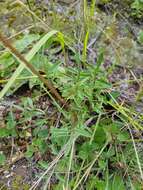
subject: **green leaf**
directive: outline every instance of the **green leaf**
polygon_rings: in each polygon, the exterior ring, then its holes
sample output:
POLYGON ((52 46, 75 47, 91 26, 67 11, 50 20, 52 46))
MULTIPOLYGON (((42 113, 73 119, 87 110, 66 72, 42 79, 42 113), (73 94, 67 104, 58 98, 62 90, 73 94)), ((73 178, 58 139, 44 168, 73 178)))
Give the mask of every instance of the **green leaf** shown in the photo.
POLYGON ((56 128, 52 127, 50 132, 51 132, 52 139, 53 138, 55 138, 53 139, 62 137, 63 138, 68 136, 69 134, 69 132, 68 128, 56 128))
POLYGON ((121 141, 126 141, 130 139, 130 135, 125 131, 126 132, 119 133, 117 137, 118 140, 121 141))
POLYGON ((35 149, 33 145, 29 145, 25 154, 25 156, 29 158, 33 156, 33 154, 35 151, 35 149))
POLYGON ((105 157, 108 159, 114 156, 115 154, 115 152, 114 147, 112 147, 107 151, 109 152, 105 153, 105 157))
POLYGON ((105 169, 105 168, 107 164, 105 160, 99 159, 98 162, 100 169, 105 169))
MULTIPOLYGON (((103 129, 102 126, 99 126, 97 129, 94 137, 94 141, 99 144, 99 145, 104 143, 105 142, 107 137, 106 138, 106 134, 103 129)), ((97 127, 95 125, 92 127, 97 127)))
POLYGON ((16 122, 14 116, 12 112, 10 112, 7 118, 7 122, 8 120, 7 125, 7 129, 14 129, 16 126, 16 122))
MULTIPOLYGON (((15 59, 11 54, 11 53, 6 50, 0 57, 0 66, 1 64, 0 72, 0 76, 3 77, 5 76, 8 77, 12 70, 13 70, 11 66, 15 63, 15 59)), ((40 37, 40 35, 36 34, 29 34, 25 35, 20 39, 16 40, 16 42, 14 44, 15 47, 21 52, 27 47, 34 41, 38 40, 40 37)))
POLYGON ((98 89, 102 89, 111 88, 112 87, 111 84, 103 80, 96 80, 95 83, 95 88, 98 89))
POLYGON ((41 142, 39 144, 39 150, 43 155, 46 151, 48 146, 46 142, 44 141, 46 140, 41 140, 41 142))
POLYGON ((1 152, 0 153, 0 165, 4 165, 4 164, 6 160, 6 156, 1 152))
POLYGON ((77 136, 81 136, 89 138, 93 135, 87 130, 87 128, 83 126, 79 127, 78 127, 75 129, 75 133, 77 136))
POLYGON ((27 101, 27 106, 31 107, 30 108, 34 109, 34 107, 32 99, 29 97, 25 100, 27 101))
POLYGON ((40 35, 38 34, 26 34, 28 35, 23 35, 25 36, 15 42, 14 45, 17 49, 21 52, 27 47, 31 44, 33 43, 31 42, 37 41, 40 37, 40 35))
POLYGON ((38 132, 38 137, 43 138, 47 138, 49 133, 48 130, 49 129, 43 129, 39 131, 38 132))
POLYGON ((66 157, 63 159, 59 162, 58 162, 56 170, 57 168, 58 172, 62 172, 66 170, 68 166, 69 160, 69 159, 70 158, 66 157))
POLYGON ((9 135, 9 130, 6 128, 1 128, 0 131, 0 136, 1 138, 6 137, 10 136, 9 135))
POLYGON ((16 123, 14 115, 12 112, 11 110, 7 117, 7 121, 6 126, 8 134, 13 136, 14 137, 18 136, 17 135, 16 130, 16 123))
POLYGON ((143 44, 143 31, 140 31, 138 37, 139 42, 143 44))
POLYGON ((105 51, 101 50, 100 55, 98 57, 96 64, 95 73, 97 73, 98 72, 100 67, 104 60, 104 52, 105 51))
POLYGON ((95 149, 97 149, 98 146, 99 145, 94 143, 90 144, 90 142, 85 142, 83 145, 79 146, 79 152, 78 156, 82 159, 84 160, 85 159, 92 159, 93 158, 95 149))
POLYGON ((114 189, 119 190, 125 190, 125 188, 124 183, 122 177, 118 174, 116 174, 110 182, 109 189, 112 190, 116 190, 114 189))
MULTIPOLYGON (((114 91, 110 93, 113 98, 116 99, 120 96, 120 92, 116 91, 114 91)), ((112 98, 108 95, 110 98, 110 99, 112 98)))
POLYGON ((120 133, 121 125, 116 122, 112 123, 107 125, 109 126, 104 127, 104 131, 111 134, 115 134, 115 135, 120 133))
POLYGON ((87 184, 86 187, 87 190, 96 190, 94 189, 99 190, 107 190, 105 189, 106 185, 105 181, 100 180, 98 179, 94 176, 89 179, 87 184))
MULTIPOLYGON (((31 61, 31 60, 36 54, 40 49, 47 41, 49 39, 54 35, 59 32, 55 30, 53 30, 49 32, 42 37, 34 46, 25 57, 27 61, 31 61)), ((11 86, 12 86, 17 78, 21 73, 25 67, 25 65, 17 58, 20 63, 20 64, 13 74, 11 78, 10 78, 8 82, 5 86, 0 93, 0 99, 3 98, 3 97, 7 92, 11 86)))
POLYGON ((56 128, 52 127, 50 131, 51 135, 51 139, 50 137, 52 143, 50 147, 51 147, 53 153, 55 154, 59 153, 56 151, 60 150, 61 147, 66 144, 69 138, 69 129, 66 127, 60 128, 56 128))
POLYGON ((6 69, 7 68, 14 63, 14 59, 13 58, 9 53, 10 52, 7 52, 3 53, 0 57, 0 64, 3 65, 3 69, 6 69))
POLYGON ((43 169, 47 169, 49 166, 48 162, 47 161, 43 161, 41 159, 38 163, 41 168, 43 169))

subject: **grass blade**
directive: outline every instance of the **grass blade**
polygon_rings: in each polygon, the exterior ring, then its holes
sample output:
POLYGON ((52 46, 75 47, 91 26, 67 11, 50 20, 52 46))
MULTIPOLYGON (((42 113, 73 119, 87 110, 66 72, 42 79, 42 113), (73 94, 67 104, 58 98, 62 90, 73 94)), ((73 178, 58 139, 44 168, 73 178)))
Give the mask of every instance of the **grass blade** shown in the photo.
MULTIPOLYGON (((42 37, 34 46, 30 51, 25 57, 26 60, 29 61, 34 57, 34 56, 47 41, 49 39, 57 33, 59 32, 55 30, 53 30, 49 32, 42 37)), ((8 82, 5 86, 0 93, 0 99, 4 97, 4 96, 12 85, 13 85, 17 77, 18 77, 25 67, 25 66, 21 61, 21 63, 15 71, 12 76, 9 80, 8 82)))

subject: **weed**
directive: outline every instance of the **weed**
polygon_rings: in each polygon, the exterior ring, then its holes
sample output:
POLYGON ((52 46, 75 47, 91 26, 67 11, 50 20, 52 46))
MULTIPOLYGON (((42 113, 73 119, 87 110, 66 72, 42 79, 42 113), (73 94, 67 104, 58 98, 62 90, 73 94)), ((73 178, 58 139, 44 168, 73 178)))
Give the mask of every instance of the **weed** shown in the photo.
MULTIPOLYGON (((81 27, 81 31, 75 31, 75 35, 80 33, 79 38, 72 39, 67 35, 56 30, 52 30, 44 35, 37 32, 37 34, 30 33, 25 35, 21 35, 16 41, 15 46, 42 76, 46 80, 50 80, 62 98, 66 101, 67 107, 63 107, 59 103, 45 87, 43 83, 39 79, 39 75, 34 75, 28 68, 24 66, 21 60, 16 61, 14 57, 6 50, 2 50, 0 58, 0 79, 2 90, 0 93, 0 98, 6 99, 6 95, 11 95, 7 98, 15 98, 13 103, 11 103, 2 119, 5 127, 1 127, 0 133, 1 141, 8 144, 12 138, 11 152, 5 151, 0 151, 0 164, 3 169, 5 163, 9 169, 11 165, 9 161, 17 151, 22 152, 25 158, 32 164, 36 165, 37 169, 42 170, 42 174, 38 176, 31 186, 25 185, 24 189, 31 189, 40 188, 45 189, 49 188, 54 190, 67 189, 108 190, 141 189, 143 175, 142 172, 142 150, 140 149, 138 141, 142 141, 141 133, 142 129, 142 114, 140 114, 128 105, 121 101, 121 93, 119 89, 115 90, 114 85, 109 81, 109 77, 117 63, 116 56, 111 59, 116 63, 106 70, 107 56, 105 45, 111 44, 110 50, 116 48, 114 52, 118 52, 117 45, 116 17, 114 13, 113 19, 107 27, 100 32, 104 34, 104 42, 98 44, 92 43, 88 44, 94 32, 93 28, 97 25, 97 21, 92 27, 94 14, 96 10, 96 1, 92 0, 91 4, 84 0, 82 5, 83 11, 81 27), (91 52, 96 52, 96 59, 90 61, 91 52), (23 95, 18 95, 17 90, 23 87, 23 95), (76 48, 75 42, 82 47, 76 48), (28 90, 24 88, 24 84, 28 85, 28 90), (137 133, 137 138, 133 133, 137 133)), ((23 2, 16 1, 31 14, 35 25, 38 19, 46 28, 46 24, 32 11, 29 0, 28 2, 28 8, 23 2)), ((132 4, 132 9, 140 14, 141 6, 141 2, 135 1, 132 4)), ((18 178, 13 181, 13 188, 18 189, 22 179, 18 178)), ((135 98, 141 100, 142 88, 135 98)), ((138 41, 142 44, 142 32, 139 33, 138 41)), ((107 0, 99 3, 107 4, 112 2, 107 0)))

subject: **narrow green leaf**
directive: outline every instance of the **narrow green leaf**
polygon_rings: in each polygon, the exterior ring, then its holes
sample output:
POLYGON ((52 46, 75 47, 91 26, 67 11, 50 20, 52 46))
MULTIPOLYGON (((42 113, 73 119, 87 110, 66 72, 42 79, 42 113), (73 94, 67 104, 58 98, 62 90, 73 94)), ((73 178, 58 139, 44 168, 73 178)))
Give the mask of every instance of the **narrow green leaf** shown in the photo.
MULTIPOLYGON (((34 46, 25 57, 27 61, 30 61, 34 56, 47 41, 49 39, 57 33, 59 32, 55 30, 53 30, 49 32, 42 37, 34 46)), ((0 93, 0 99, 4 97, 4 96, 12 85, 13 85, 16 79, 20 74, 26 66, 18 59, 20 63, 20 64, 16 70, 13 74, 11 78, 10 78, 8 82, 5 86, 0 93)))
POLYGON ((0 153, 0 165, 3 165, 4 164, 6 160, 6 156, 2 153, 0 153))

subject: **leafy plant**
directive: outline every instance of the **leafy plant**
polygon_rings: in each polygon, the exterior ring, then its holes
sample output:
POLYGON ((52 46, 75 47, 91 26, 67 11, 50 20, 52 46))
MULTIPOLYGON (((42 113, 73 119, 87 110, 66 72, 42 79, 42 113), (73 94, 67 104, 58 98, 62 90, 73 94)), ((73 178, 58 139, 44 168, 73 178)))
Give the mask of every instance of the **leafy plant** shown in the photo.
POLYGON ((132 11, 133 9, 132 15, 138 18, 141 18, 143 16, 142 11, 143 13, 143 1, 141 0, 134 0, 134 1, 131 5, 132 11))
POLYGON ((143 44, 143 31, 140 31, 138 35, 138 39, 141 44, 143 44))
MULTIPOLYGON (((124 42, 126 49, 124 52, 130 51, 130 38, 120 38, 117 28, 116 11, 114 16, 104 13, 100 15, 96 5, 102 8, 107 8, 115 2, 110 0, 94 1, 96 0, 89 1, 83 0, 83 13, 76 23, 74 14, 72 10, 69 17, 63 19, 63 15, 58 13, 50 12, 50 20, 55 23, 52 26, 56 27, 66 25, 67 20, 73 28, 69 28, 64 34, 56 30, 52 30, 44 35, 31 33, 19 37, 14 44, 26 58, 40 73, 46 80, 50 79, 58 91, 61 96, 65 98, 68 107, 61 107, 49 93, 45 87, 36 76, 26 69, 21 61, 18 62, 7 50, 1 51, 0 62, 0 81, 3 88, 0 94, 0 99, 10 94, 15 100, 8 104, 8 109, 2 118, 4 125, 0 129, 0 133, 1 141, 5 143, 14 142, 11 153, 20 150, 26 158, 28 162, 32 162, 40 172, 44 170, 30 189, 33 189, 46 180, 42 189, 47 189, 48 184, 52 190, 67 189, 108 190, 141 189, 142 171, 142 151, 139 145, 140 137, 133 137, 134 133, 140 134, 142 130, 142 117, 136 110, 131 109, 130 105, 126 106, 121 97, 116 82, 112 84, 108 81, 114 67, 123 67, 122 65, 116 66, 117 60, 114 58, 114 48, 117 54, 122 43, 117 42, 124 42), (73 31, 75 40, 69 39, 65 34, 70 35, 73 31), (24 94, 18 95, 17 91, 23 87, 24 94), (107 26, 102 28, 103 23, 107 21, 107 26), (28 86, 28 90, 25 90, 23 83, 28 86), (95 55, 94 59, 90 61, 94 53, 95 55), (113 51, 111 55, 108 51, 113 51)), ((141 18, 142 12, 142 1, 137 0, 125 1, 125 5, 131 6, 132 14, 135 18, 141 18)), ((0 164, 2 168, 11 155, 4 152, 0 152, 0 164)), ((45 23, 36 14, 27 8, 23 2, 21 5, 32 14, 36 23, 37 18, 45 27, 45 23)), ((138 35, 138 41, 142 44, 142 30, 138 35)), ((121 3, 116 1, 115 7, 121 3)), ((121 56, 123 65, 125 60, 121 56)), ((47 10, 47 5, 42 10, 47 10)), ((136 79, 139 85, 141 82, 136 79)))
POLYGON ((0 165, 4 165, 4 164, 6 160, 6 156, 1 152, 0 153, 0 165))

